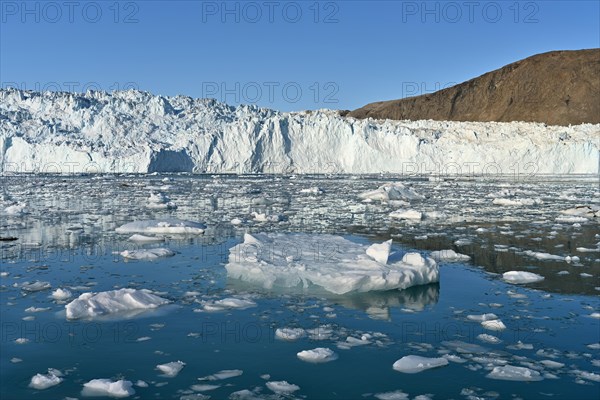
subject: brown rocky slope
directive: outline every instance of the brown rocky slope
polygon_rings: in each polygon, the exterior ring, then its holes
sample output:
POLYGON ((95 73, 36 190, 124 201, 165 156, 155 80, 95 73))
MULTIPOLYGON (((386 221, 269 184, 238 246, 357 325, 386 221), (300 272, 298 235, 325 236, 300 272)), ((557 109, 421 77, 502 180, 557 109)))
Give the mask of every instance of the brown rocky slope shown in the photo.
POLYGON ((554 51, 537 55, 521 60, 457 85, 429 94, 397 100, 372 103, 346 114, 356 118, 371 117, 375 119, 416 120, 426 119, 460 121, 496 121, 503 122, 514 121, 541 122, 553 125, 563 125, 587 123, 600 123, 600 49, 589 49, 569 51, 554 51))

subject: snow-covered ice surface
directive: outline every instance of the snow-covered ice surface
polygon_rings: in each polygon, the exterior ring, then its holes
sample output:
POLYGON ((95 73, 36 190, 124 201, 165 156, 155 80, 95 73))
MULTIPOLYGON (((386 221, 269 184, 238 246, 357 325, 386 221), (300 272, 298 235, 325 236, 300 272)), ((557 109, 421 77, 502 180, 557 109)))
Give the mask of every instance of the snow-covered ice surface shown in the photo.
POLYGON ((358 173, 436 171, 465 174, 492 170, 510 174, 516 170, 539 173, 599 173, 598 137, 600 125, 561 127, 532 123, 485 123, 430 121, 377 121, 340 117, 337 111, 322 110, 287 113, 250 106, 232 107, 214 100, 156 96, 138 91, 72 93, 34 92, 7 89, 0 92, 0 167, 3 171, 80 172, 205 172, 212 173, 237 172, 310 173, 315 172, 358 173))
POLYGON ((600 254, 597 210, 600 196, 596 178, 581 176, 443 177, 428 179, 383 173, 371 176, 318 175, 145 175, 1 176, 0 213, 2 262, 0 266, 0 313, 3 321, 0 398, 29 399, 83 398, 95 394, 149 398, 203 399, 350 398, 380 399, 429 398, 596 398, 600 383, 600 301, 600 254), (449 250, 460 256, 437 258, 437 281, 404 289, 341 292, 340 288, 376 288, 395 280, 393 264, 414 265, 449 250), (157 220, 201 223, 201 234, 169 231, 116 232, 117 228, 135 221, 152 221, 146 226, 159 227, 157 220), (449 364, 408 376, 393 369, 394 363, 407 355, 444 360, 449 364), (256 282, 231 278, 226 269, 235 246, 244 246, 241 260, 260 277, 256 282), (120 252, 148 252, 158 248, 168 249, 177 255, 138 263, 124 260, 120 252), (341 263, 360 260, 351 270, 363 279, 335 282, 341 263), (93 299, 94 294, 120 291, 155 296, 152 301, 114 296, 93 299), (265 283, 265 270, 284 281, 298 277, 298 287, 265 283), (166 197, 178 207, 147 207, 152 193, 166 197), (421 219, 395 219, 389 214, 400 209, 419 211, 421 219), (318 286, 303 279, 319 271, 333 280, 318 286), (508 282, 512 270, 519 279, 534 274, 545 279, 523 284, 508 282), (20 203, 28 205, 26 215, 3 214, 4 208, 20 203), (492 203, 495 198, 542 200, 504 206, 492 203), (245 246, 245 235, 274 239, 245 246), (297 354, 311 349, 304 359, 336 359, 322 364, 302 360, 297 354), (70 306, 80 318, 66 319, 65 304, 70 306), (315 376, 327 377, 315 385, 315 376))

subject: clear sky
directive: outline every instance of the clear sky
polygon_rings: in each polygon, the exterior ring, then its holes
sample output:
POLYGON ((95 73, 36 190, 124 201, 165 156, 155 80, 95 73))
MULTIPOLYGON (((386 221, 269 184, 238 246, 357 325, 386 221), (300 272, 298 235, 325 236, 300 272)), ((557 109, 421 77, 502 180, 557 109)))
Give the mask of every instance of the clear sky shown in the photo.
POLYGON ((0 80, 2 87, 13 86, 36 90, 82 91, 86 88, 109 90, 133 87, 157 94, 215 98, 232 104, 247 103, 283 110, 327 108, 353 109, 373 101, 392 99, 430 92, 471 78, 533 54, 560 49, 600 48, 600 1, 319 1, 80 1, 0 1, 0 80))

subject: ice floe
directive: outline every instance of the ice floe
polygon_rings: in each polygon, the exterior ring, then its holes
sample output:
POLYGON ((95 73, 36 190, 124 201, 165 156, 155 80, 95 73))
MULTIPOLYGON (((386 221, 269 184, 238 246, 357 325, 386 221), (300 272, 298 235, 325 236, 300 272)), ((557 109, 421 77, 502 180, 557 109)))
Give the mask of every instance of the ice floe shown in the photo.
POLYGON ((275 332, 275 337, 282 340, 289 341, 293 341, 298 340, 306 336, 306 331, 301 328, 278 328, 275 332))
POLYGON ((142 243, 149 243, 164 242, 165 240, 163 237, 149 236, 138 234, 133 234, 128 240, 133 242, 142 243))
POLYGON ((424 197, 413 189, 404 185, 404 184, 397 182, 395 183, 390 183, 382 185, 377 189, 361 193, 358 197, 364 200, 387 202, 391 200, 408 200, 423 199, 424 197))
POLYGON ((183 368, 187 364, 181 361, 176 361, 172 362, 166 363, 164 364, 160 364, 156 366, 156 369, 162 372, 162 376, 169 377, 176 377, 183 368))
POLYGON ((410 209, 399 209, 397 210, 392 212, 388 215, 392 218, 405 220, 420 221, 423 217, 423 213, 416 210, 410 209))
POLYGON ((198 311, 212 312, 216 312, 230 310, 234 309, 241 310, 248 309, 246 308, 256 307, 257 304, 253 301, 248 299, 232 298, 226 298, 221 300, 211 301, 202 301, 202 309, 198 309, 198 311))
POLYGON ((506 329, 505 325, 502 321, 498 319, 493 319, 495 320, 490 320, 482 321, 481 324, 484 328, 489 330, 496 331, 501 331, 506 329))
POLYGON ((30 379, 29 387, 39 390, 43 390, 59 384, 63 381, 62 374, 58 371, 53 369, 49 369, 47 374, 37 374, 30 379))
MULTIPOLYGON (((432 258, 423 258, 419 253, 406 253, 400 261, 398 252, 390 254, 386 264, 377 261, 367 254, 368 246, 350 241, 340 236, 328 235, 288 234, 269 233, 269 234, 244 235, 244 242, 230 249, 229 262, 225 265, 228 277, 257 284, 269 289, 275 286, 309 288, 312 284, 335 294, 400 289, 439 281, 439 268, 432 258)), ((377 250, 377 257, 382 260, 384 251, 377 250)))
POLYGON ((414 355, 409 355, 403 357, 395 362, 393 365, 393 369, 400 372, 407 373, 416 373, 424 371, 428 369, 436 368, 441 367, 448 365, 448 360, 442 357, 440 358, 430 358, 414 355))
POLYGON ((116 233, 132 233, 177 234, 201 234, 205 232, 207 226, 202 223, 176 219, 159 219, 157 220, 150 220, 136 221, 125 224, 115 229, 116 233))
POLYGON ((545 279, 543 276, 533 273, 525 271, 509 271, 502 274, 502 279, 507 282, 517 284, 524 284, 537 282, 541 281, 545 279))
POLYGON ((205 380, 212 381, 229 379, 235 377, 241 376, 243 374, 243 370, 235 369, 233 370, 222 370, 210 375, 200 378, 197 379, 203 381, 205 380))
POLYGON ((333 361, 337 359, 338 357, 337 353, 327 348, 316 348, 309 350, 304 350, 297 353, 297 357, 301 360, 306 362, 315 363, 323 363, 333 361))
POLYGON ((286 381, 271 381, 266 383, 266 385, 269 389, 278 394, 289 394, 294 392, 300 390, 300 387, 294 384, 291 384, 286 381))
POLYGON ((72 297, 72 293, 68 290, 59 288, 52 292, 51 297, 56 300, 65 300, 71 297, 72 297))
POLYGON ((153 260, 164 257, 170 257, 176 255, 172 250, 165 248, 153 248, 151 249, 125 250, 119 253, 123 258, 130 260, 153 260))
POLYGON ((149 291, 125 288, 117 290, 96 293, 92 292, 85 293, 69 303, 65 306, 67 319, 92 318, 114 313, 120 313, 135 310, 153 309, 171 302, 153 294, 149 291))
POLYGON ((84 387, 82 394, 85 396, 105 396, 119 398, 127 397, 135 394, 135 391, 132 386, 132 382, 124 380, 113 381, 109 379, 93 379, 83 385, 84 387))
POLYGON ((494 367, 490 373, 485 376, 492 379, 502 380, 517 381, 539 381, 543 380, 543 378, 538 371, 533 370, 525 367, 521 367, 509 365, 502 366, 498 366, 494 367))
POLYGON ((434 251, 429 254, 433 259, 437 261, 454 262, 466 261, 470 260, 470 256, 454 252, 456 251, 450 249, 446 250, 434 251))

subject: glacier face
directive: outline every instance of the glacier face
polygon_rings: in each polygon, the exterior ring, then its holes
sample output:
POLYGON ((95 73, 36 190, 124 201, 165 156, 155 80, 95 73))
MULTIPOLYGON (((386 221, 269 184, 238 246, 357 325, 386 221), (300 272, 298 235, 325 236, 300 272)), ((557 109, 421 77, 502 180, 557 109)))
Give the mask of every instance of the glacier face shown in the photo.
POLYGON ((385 172, 404 174, 563 174, 570 173, 595 174, 599 173, 600 124, 563 127, 521 122, 499 123, 428 121, 377 121, 341 117, 337 111, 325 110, 287 113, 250 106, 233 107, 210 99, 194 99, 182 96, 164 97, 138 91, 72 93, 36 92, 8 89, 0 91, 0 172, 45 172, 49 173, 110 172, 285 173, 375 173, 385 172))

